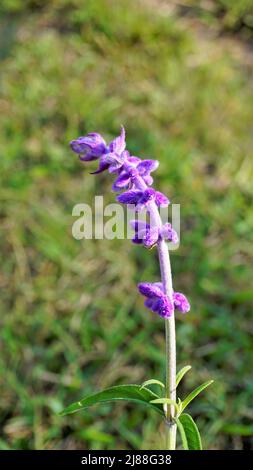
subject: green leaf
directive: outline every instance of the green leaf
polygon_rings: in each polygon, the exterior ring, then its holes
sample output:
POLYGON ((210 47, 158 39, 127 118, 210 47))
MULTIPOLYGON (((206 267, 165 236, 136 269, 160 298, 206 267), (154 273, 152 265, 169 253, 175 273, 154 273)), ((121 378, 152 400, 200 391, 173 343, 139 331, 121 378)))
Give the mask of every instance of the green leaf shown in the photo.
POLYGON ((165 388, 164 382, 163 384, 161 381, 155 379, 151 379, 146 381, 141 385, 140 390, 148 386, 148 385, 152 385, 155 384, 161 386, 163 388, 165 388))
POLYGON ((191 392, 187 397, 183 400, 181 409, 182 413, 184 410, 193 399, 202 391, 214 382, 213 379, 202 384, 191 392))
POLYGON ((158 404, 167 405, 167 404, 172 405, 175 407, 177 414, 179 410, 178 407, 177 403, 173 400, 168 398, 158 398, 153 400, 150 403, 158 404))
POLYGON ((185 433, 184 428, 179 419, 180 418, 175 418, 175 420, 177 424, 180 434, 183 447, 184 450, 189 450, 189 448, 187 438, 185 433))
POLYGON ((184 367, 177 373, 176 380, 176 387, 177 387, 184 376, 191 368, 191 367, 192 366, 188 365, 184 367))
POLYGON ((183 447, 186 450, 202 450, 202 446, 200 434, 196 424, 192 418, 189 414, 183 414, 178 418, 176 420, 179 429, 182 441, 183 447))
POLYGON ((158 395, 146 388, 140 389, 140 385, 123 385, 115 386, 93 394, 85 397, 81 400, 77 402, 73 403, 64 409, 60 414, 62 416, 73 413, 94 405, 98 403, 114 401, 124 400, 132 402, 136 402, 148 406, 159 413, 163 415, 163 407, 159 403, 155 404, 151 403, 152 400, 158 398, 158 395))

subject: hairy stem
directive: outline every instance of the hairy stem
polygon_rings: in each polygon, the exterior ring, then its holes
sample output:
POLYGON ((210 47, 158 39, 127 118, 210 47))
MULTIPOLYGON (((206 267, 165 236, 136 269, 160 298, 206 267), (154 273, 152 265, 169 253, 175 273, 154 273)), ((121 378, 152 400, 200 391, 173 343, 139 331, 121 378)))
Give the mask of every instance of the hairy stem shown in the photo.
MULTIPOLYGON (((165 328, 166 350, 166 397, 176 402, 176 341, 175 322, 174 311, 170 318, 165 319, 165 328)), ((170 259, 168 248, 165 241, 163 240, 159 242, 158 247, 159 258, 163 287, 166 294, 172 301, 172 296, 173 292, 170 259)), ((166 446, 168 450, 174 450, 176 446, 176 425, 173 421, 175 410, 173 405, 167 405, 166 422, 166 446)))
MULTIPOLYGON (((165 318, 166 360, 166 397, 176 402, 176 340, 175 321, 174 310, 172 314, 169 318, 165 318)), ((162 283, 164 291, 173 304, 172 298, 173 292, 172 276, 170 258, 168 247, 164 240, 159 240, 157 245, 162 283)), ((166 410, 166 450, 174 450, 176 447, 176 425, 173 419, 175 415, 175 410, 173 405, 167 405, 166 410)), ((155 202, 150 202, 149 207, 152 223, 159 227, 162 227, 162 221, 157 207, 155 202)), ((147 187, 141 176, 136 179, 136 187, 144 191, 147 187)))

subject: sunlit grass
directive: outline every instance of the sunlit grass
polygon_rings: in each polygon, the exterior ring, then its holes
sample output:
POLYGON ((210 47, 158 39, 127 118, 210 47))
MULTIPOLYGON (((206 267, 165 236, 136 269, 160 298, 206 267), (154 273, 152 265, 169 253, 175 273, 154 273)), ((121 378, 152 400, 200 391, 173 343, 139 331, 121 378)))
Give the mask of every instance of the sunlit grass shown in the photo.
POLYGON ((162 322, 144 310, 135 286, 137 267, 143 279, 157 280, 158 271, 148 254, 126 241, 76 241, 71 237, 72 207, 76 202, 91 202, 95 194, 103 194, 110 183, 104 178, 86 178, 86 170, 68 150, 68 141, 87 131, 98 130, 109 139, 118 132, 120 124, 125 124, 131 151, 142 156, 159 156, 161 164, 157 172, 159 188, 172 196, 172 202, 181 204, 182 246, 172 257, 176 288, 184 291, 191 300, 192 310, 188 317, 177 317, 179 367, 189 363, 195 364, 187 386, 191 389, 200 382, 214 377, 216 386, 208 391, 204 400, 192 405, 192 414, 207 416, 206 421, 200 424, 205 448, 226 448, 250 444, 250 437, 234 440, 227 424, 248 425, 252 420, 251 404, 253 391, 251 383, 253 350, 249 335, 251 331, 252 279, 252 126, 253 110, 252 79, 241 58, 236 56, 218 38, 202 40, 177 17, 162 16, 126 0, 116 2, 102 0, 81 2, 73 0, 46 2, 41 9, 38 2, 5 2, 1 8, 8 12, 8 31, 0 24, 5 40, 1 56, 0 106, 1 198, 1 241, 0 386, 1 448, 157 448, 160 439, 157 433, 158 420, 141 409, 126 405, 106 406, 78 416, 61 419, 57 414, 65 405, 97 388, 125 382, 142 383, 148 376, 163 380, 164 360, 164 335, 162 322))

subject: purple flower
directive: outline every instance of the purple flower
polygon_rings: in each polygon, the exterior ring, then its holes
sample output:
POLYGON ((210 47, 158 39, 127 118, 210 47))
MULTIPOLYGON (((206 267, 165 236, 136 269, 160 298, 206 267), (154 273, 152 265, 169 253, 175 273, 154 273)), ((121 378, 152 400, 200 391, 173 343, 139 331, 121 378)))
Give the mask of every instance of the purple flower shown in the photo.
POLYGON ((141 190, 130 190, 123 193, 116 198, 119 202, 124 204, 135 205, 137 209, 141 209, 145 207, 150 201, 155 200, 156 195, 156 191, 152 188, 150 188, 143 191, 141 190))
POLYGON ((119 155, 124 151, 126 146, 125 137, 125 130, 123 126, 121 126, 121 135, 116 138, 109 144, 109 153, 111 153, 119 155))
POLYGON ((147 282, 143 282, 138 284, 138 288, 140 293, 144 296, 150 299, 154 298, 155 297, 159 298, 163 296, 164 294, 162 290, 162 284, 160 283, 153 283, 147 282))
POLYGON ((162 290, 161 283, 139 283, 138 286, 139 292, 146 297, 144 304, 148 308, 162 317, 167 318, 171 316, 173 312, 173 306, 170 300, 164 293, 162 290))
POLYGON ((108 171, 112 173, 118 171, 123 165, 126 160, 129 156, 129 153, 125 149, 126 145, 125 138, 125 132, 124 127, 122 127, 120 136, 116 138, 107 146, 103 138, 98 133, 90 133, 86 136, 79 137, 79 138, 70 142, 71 149, 76 153, 79 154, 79 158, 83 161, 91 161, 100 159, 98 169, 94 172, 92 174, 100 173, 108 169, 108 171))
POLYGON ((190 305, 186 297, 182 293, 176 292, 173 293, 173 305, 168 297, 163 291, 162 283, 151 283, 145 282, 143 283, 139 283, 138 286, 139 292, 147 298, 144 303, 146 307, 163 317, 169 317, 173 312, 174 308, 177 309, 183 313, 187 313, 190 309, 190 305))
POLYGON ((151 228, 150 225, 143 221, 134 220, 130 222, 130 223, 135 233, 134 237, 132 238, 132 242, 136 244, 142 244, 147 248, 152 248, 157 242, 159 238, 159 231, 158 227, 155 227, 151 228))
POLYGON ((158 207, 159 206, 163 206, 165 207, 169 205, 170 203, 169 199, 162 193, 157 191, 156 192, 156 196, 155 201, 158 207))
POLYGON ((107 150, 106 143, 99 133, 90 133, 86 136, 82 136, 77 139, 70 142, 70 147, 75 153, 79 154, 79 158, 83 161, 90 161, 95 160, 101 157, 107 150))
POLYGON ((120 169, 123 165, 129 154, 127 151, 123 151, 121 154, 113 153, 107 153, 105 154, 100 158, 99 167, 96 171, 91 173, 92 174, 98 174, 106 170, 107 170, 111 173, 113 173, 120 169))
MULTIPOLYGON (((153 180, 151 173, 157 169, 159 161, 150 159, 142 160, 135 156, 131 156, 126 149, 125 132, 124 127, 121 127, 121 133, 107 145, 104 139, 97 133, 90 133, 70 142, 71 149, 78 154, 82 161, 91 161, 99 159, 98 169, 92 173, 97 174, 107 170, 111 173, 116 173, 116 178, 112 187, 113 191, 126 191, 116 197, 120 203, 133 205, 136 212, 146 208, 151 223, 139 220, 130 221, 135 233, 132 241, 137 244, 141 244, 147 248, 151 248, 157 244, 162 240, 178 243, 178 236, 176 232, 172 227, 170 223, 166 223, 162 226, 161 219, 157 219, 157 208, 154 206, 168 206, 170 203, 169 199, 162 193, 149 186, 153 185, 153 180), (153 226, 153 218, 155 222, 153 226)), ((140 292, 145 298, 145 306, 162 317, 164 318, 171 317, 175 308, 184 313, 190 311, 190 305, 186 297, 181 292, 174 292, 171 299, 164 292, 162 283, 140 283, 138 286, 140 292)), ((166 249, 162 243, 158 246, 160 250, 166 249)))
POLYGON ((126 144, 125 139, 125 131, 123 125, 121 128, 121 134, 110 143, 106 153, 102 155, 100 160, 99 167, 95 172, 92 172, 92 174, 97 174, 107 170, 111 173, 115 172, 121 168, 128 157, 130 152, 125 151, 126 144))
POLYGON ((185 313, 189 312, 190 308, 190 305, 187 299, 182 293, 178 292, 174 292, 173 295, 173 297, 174 307, 183 313, 185 313))
POLYGON ((160 236, 165 240, 170 241, 176 244, 179 241, 177 233, 172 227, 170 223, 165 223, 161 229, 160 230, 160 236))
POLYGON ((152 248, 159 240, 164 239, 173 243, 178 243, 178 237, 176 231, 172 227, 170 223, 167 223, 160 228, 156 226, 152 227, 147 223, 141 220, 131 220, 130 223, 135 233, 134 237, 132 238, 132 242, 136 244, 141 244, 148 248, 152 248))
POLYGON ((129 190, 116 197, 118 201, 124 204, 131 204, 135 205, 138 210, 142 209, 150 203, 148 202, 154 201, 158 206, 163 205, 169 205, 169 200, 161 193, 156 191, 152 188, 149 188, 143 191, 141 190, 129 190))
POLYGON ((142 161, 136 157, 129 156, 126 160, 118 177, 114 182, 112 187, 113 191, 119 191, 123 189, 128 189, 133 187, 135 182, 135 177, 141 176, 144 181, 148 186, 153 183, 153 179, 149 173, 153 171, 159 166, 159 162, 155 160, 146 160, 142 161))

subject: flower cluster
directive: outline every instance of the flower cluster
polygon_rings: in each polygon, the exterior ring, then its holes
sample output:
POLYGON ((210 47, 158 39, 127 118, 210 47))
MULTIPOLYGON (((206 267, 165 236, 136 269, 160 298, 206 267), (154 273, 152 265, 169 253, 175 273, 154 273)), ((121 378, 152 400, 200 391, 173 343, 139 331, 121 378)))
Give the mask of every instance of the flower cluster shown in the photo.
POLYGON ((147 248, 152 248, 156 245, 159 240, 163 239, 170 242, 174 243, 178 243, 178 236, 176 232, 172 227, 170 223, 166 223, 161 227, 152 227, 147 223, 141 220, 132 220, 130 223, 135 233, 134 237, 132 238, 132 242, 136 244, 141 244, 147 248))
MULTIPOLYGON (((97 133, 90 133, 70 142, 71 149, 78 154, 81 161, 86 162, 97 160, 99 161, 97 170, 91 174, 97 174, 107 170, 111 173, 115 174, 116 178, 112 186, 112 190, 116 192, 124 191, 115 198, 121 203, 133 206, 135 211, 139 212, 145 209, 150 215, 153 207, 165 207, 169 205, 170 201, 165 195, 151 187, 153 183, 153 178, 150 174, 156 170, 159 164, 157 160, 148 159, 142 160, 135 156, 131 156, 126 149, 125 131, 122 126, 120 135, 107 145, 104 139, 97 133)), ((146 296, 145 305, 150 309, 165 318, 171 316, 172 312, 177 309, 184 313, 189 311, 190 306, 186 298, 182 293, 175 292, 172 300, 163 292, 162 283, 142 283, 138 285, 140 293, 146 296)), ((178 238, 177 234, 169 222, 165 224, 160 223, 153 225, 137 220, 133 220, 131 224, 135 234, 132 240, 133 243, 140 244, 147 248, 151 248, 164 240, 174 243, 178 243, 178 238)))
POLYGON ((159 282, 155 283, 149 283, 139 283, 138 286, 139 292, 147 298, 144 303, 146 307, 157 313, 162 317, 170 317, 175 309, 179 310, 183 313, 187 313, 190 309, 190 305, 186 297, 182 293, 178 292, 173 292, 172 301, 164 294, 163 289, 162 283, 159 282))

